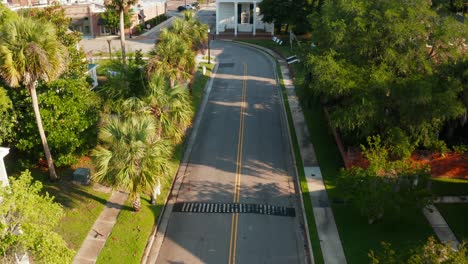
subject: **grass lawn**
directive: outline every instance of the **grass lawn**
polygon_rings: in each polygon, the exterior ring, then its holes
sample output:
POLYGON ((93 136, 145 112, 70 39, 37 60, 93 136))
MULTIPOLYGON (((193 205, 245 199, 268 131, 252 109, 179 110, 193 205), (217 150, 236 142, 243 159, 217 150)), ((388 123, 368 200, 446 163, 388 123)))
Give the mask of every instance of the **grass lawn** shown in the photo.
MULTIPOLYGON (((127 206, 121 212, 113 229, 111 234, 108 239, 98 258, 97 263, 139 263, 143 255, 147 241, 150 235, 162 209, 172 181, 172 178, 165 182, 164 181, 161 192, 157 200, 157 205, 151 205, 149 197, 142 195, 142 210, 137 213, 132 211, 131 206, 127 206)), ((192 90, 193 102, 192 106, 197 109, 202 97, 204 88, 206 83, 210 77, 201 75, 201 67, 199 67, 197 74, 192 86, 192 90)), ((172 162, 172 170, 170 175, 174 176, 178 168, 182 155, 183 148, 180 144, 176 149, 172 162)), ((210 73, 214 65, 201 64, 207 66, 207 72, 210 73)))
POLYGON ((317 231, 311 202, 307 182, 305 176, 304 169, 296 135, 291 112, 289 105, 281 71, 278 63, 277 67, 282 93, 288 119, 288 124, 292 140, 293 149, 296 161, 296 165, 299 176, 300 182, 300 187, 302 192, 307 223, 309 230, 310 241, 314 257, 314 263, 319 264, 324 262, 322 254, 320 247, 320 242, 317 231))
MULTIPOLYGON (((31 172, 34 179, 42 182, 45 191, 55 197, 55 201, 59 203, 64 207, 65 215, 54 230, 63 237, 70 249, 78 250, 89 231, 102 210, 110 194, 96 191, 90 186, 83 186, 71 183, 73 170, 72 168, 64 168, 56 169, 61 179, 57 182, 52 182, 48 181, 48 172, 33 167, 31 172)), ((7 156, 6 164, 9 169, 10 175, 14 176, 19 175, 19 168, 15 168, 14 163, 14 157, 7 156)), ((90 167, 89 159, 83 159, 75 165, 78 167, 90 167)))
POLYGON ((213 70, 214 66, 213 61, 212 64, 205 63, 201 63, 198 67, 196 75, 197 77, 192 84, 192 106, 195 112, 197 110, 202 98, 205 86, 209 79, 213 70), (203 65, 204 66, 206 67, 206 75, 203 75, 202 70, 203 65))
POLYGON ((157 217, 162 209, 167 192, 169 188, 170 182, 167 182, 164 186, 162 194, 158 198, 157 205, 155 206, 150 204, 149 196, 142 196, 142 210, 137 213, 132 210, 129 200, 127 204, 120 213, 116 224, 113 229, 111 234, 108 239, 98 258, 97 263, 140 263, 148 238, 152 231, 157 217))
MULTIPOLYGON (((379 250, 381 241, 391 242, 393 249, 406 251, 424 242, 429 236, 434 235, 432 230, 421 212, 412 210, 404 210, 397 216, 386 215, 382 221, 371 225, 367 224, 367 219, 361 216, 359 210, 349 205, 332 203, 332 207, 348 263, 369 263, 367 255, 370 250, 379 250)), ((311 138, 324 179, 330 200, 333 201, 341 196, 339 192, 335 187, 335 182, 343 163, 324 115, 323 108, 317 99, 308 100, 301 100, 303 112, 306 118, 311 138)), ((301 99, 305 99, 304 79, 305 73, 303 66, 304 56, 302 62, 290 65, 294 78, 296 92, 301 99)), ((269 40, 246 40, 246 42, 263 46, 274 50, 284 56, 288 56, 293 54, 302 55, 301 51, 295 48, 292 52, 288 46, 278 46, 269 40)), ((301 177, 301 187, 305 197, 309 194, 301 177)), ((314 255, 317 255, 317 246, 314 242, 314 234, 311 234, 314 255)), ((309 219, 309 226, 313 225, 309 219)), ((307 208, 307 202, 304 198, 307 208)))
POLYGON ((464 203, 444 204, 440 203, 436 205, 437 209, 439 210, 451 229, 455 234, 460 241, 464 240, 468 242, 468 227, 467 223, 468 217, 468 203, 464 203))
POLYGON ((435 178, 432 182, 432 189, 435 195, 441 196, 454 195, 468 195, 468 180, 461 179, 445 178, 435 178))

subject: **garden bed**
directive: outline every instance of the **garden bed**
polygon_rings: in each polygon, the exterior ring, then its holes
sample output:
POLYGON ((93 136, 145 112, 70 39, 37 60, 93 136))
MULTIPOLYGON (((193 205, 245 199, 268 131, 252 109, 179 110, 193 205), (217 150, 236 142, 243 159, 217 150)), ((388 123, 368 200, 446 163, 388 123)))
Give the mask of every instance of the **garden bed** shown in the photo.
MULTIPOLYGON (((411 157, 412 160, 419 164, 429 165, 431 171, 432 178, 451 178, 468 179, 468 153, 460 153, 452 152, 443 154, 419 151, 414 153, 411 157)), ((367 167, 368 163, 358 150, 346 152, 345 156, 347 167, 359 166, 360 167, 367 167)))

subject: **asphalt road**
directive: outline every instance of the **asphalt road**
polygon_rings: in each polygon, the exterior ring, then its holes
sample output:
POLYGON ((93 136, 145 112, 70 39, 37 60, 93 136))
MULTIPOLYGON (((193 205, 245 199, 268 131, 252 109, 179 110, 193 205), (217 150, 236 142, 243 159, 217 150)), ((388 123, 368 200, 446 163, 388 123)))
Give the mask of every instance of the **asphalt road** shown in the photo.
POLYGON ((248 213, 201 213, 171 212, 168 228, 156 263, 306 263, 304 232, 301 226, 300 210, 294 184, 294 172, 283 111, 280 102, 279 89, 275 80, 275 65, 268 56, 253 49, 232 42, 214 41, 212 45, 213 53, 217 55, 219 66, 208 101, 202 118, 194 147, 189 158, 189 172, 185 177, 176 202, 243 203, 260 205, 264 204, 294 208, 296 212, 296 217, 248 213))

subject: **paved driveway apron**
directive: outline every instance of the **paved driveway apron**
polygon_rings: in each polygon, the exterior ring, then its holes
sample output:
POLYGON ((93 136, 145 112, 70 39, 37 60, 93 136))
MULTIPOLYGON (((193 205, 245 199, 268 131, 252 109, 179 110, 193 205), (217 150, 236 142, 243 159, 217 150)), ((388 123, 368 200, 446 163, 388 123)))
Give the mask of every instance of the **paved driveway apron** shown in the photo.
POLYGON ((219 52, 218 59, 219 66, 201 123, 194 147, 189 159, 189 173, 186 175, 177 199, 177 205, 171 215, 165 238, 156 263, 306 263, 304 235, 300 222, 301 217, 293 215, 299 211, 293 180, 294 171, 278 89, 275 79, 275 64, 265 55, 253 49, 235 43, 218 41, 213 43, 213 49, 219 52))

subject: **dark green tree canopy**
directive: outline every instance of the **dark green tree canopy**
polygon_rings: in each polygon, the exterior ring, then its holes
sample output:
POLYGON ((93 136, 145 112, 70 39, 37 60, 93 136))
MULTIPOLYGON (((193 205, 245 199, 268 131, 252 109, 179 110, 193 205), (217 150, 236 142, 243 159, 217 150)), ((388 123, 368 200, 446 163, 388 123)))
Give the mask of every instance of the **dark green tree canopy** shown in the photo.
MULTIPOLYGON (((89 90, 89 86, 85 81, 78 79, 60 79, 47 85, 41 85, 38 91, 38 98, 41 115, 44 120, 44 128, 46 132, 51 151, 56 157, 56 165, 61 166, 70 164, 75 161, 74 156, 89 147, 92 147, 96 140, 95 139, 97 132, 97 123, 99 116, 100 100, 93 92, 89 90)), ((26 90, 11 90, 12 99, 15 103, 15 112, 18 117, 18 123, 15 129, 15 137, 10 144, 25 154, 26 157, 36 160, 40 157, 42 152, 40 139, 37 136, 37 132, 34 121, 34 114, 28 109, 31 101, 26 90)))
MULTIPOLYGON (((376 134, 384 135, 391 133, 390 128, 398 128, 404 139, 409 137, 414 144, 429 147, 438 140, 438 133, 447 122, 462 117, 466 111, 466 107, 460 99, 464 89, 462 72, 453 71, 447 76, 447 69, 465 63, 467 54, 462 52, 464 39, 468 34, 468 27, 452 18, 439 16, 425 0, 408 1, 400 0, 393 1, 363 0, 331 0, 324 3, 319 16, 312 14, 309 18, 313 26, 313 40, 318 46, 310 51, 308 65, 311 77, 309 91, 315 96, 319 96, 330 110, 332 122, 351 142, 361 142, 368 136, 376 134)), ((396 138, 393 134, 387 136, 396 138)))

